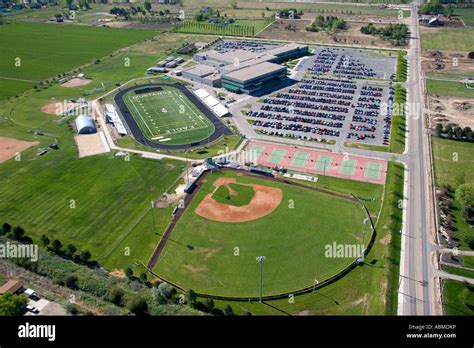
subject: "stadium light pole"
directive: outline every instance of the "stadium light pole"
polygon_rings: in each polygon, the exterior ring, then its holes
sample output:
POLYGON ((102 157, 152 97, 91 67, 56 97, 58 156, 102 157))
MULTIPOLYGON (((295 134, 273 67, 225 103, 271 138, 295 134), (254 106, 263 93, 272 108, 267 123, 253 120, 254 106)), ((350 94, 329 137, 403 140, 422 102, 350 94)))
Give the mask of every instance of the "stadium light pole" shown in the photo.
POLYGON ((262 281, 262 269, 263 263, 266 259, 266 257, 264 256, 257 256, 256 259, 257 261, 260 265, 260 298, 259 302, 261 303, 263 302, 262 299, 263 288, 262 281))

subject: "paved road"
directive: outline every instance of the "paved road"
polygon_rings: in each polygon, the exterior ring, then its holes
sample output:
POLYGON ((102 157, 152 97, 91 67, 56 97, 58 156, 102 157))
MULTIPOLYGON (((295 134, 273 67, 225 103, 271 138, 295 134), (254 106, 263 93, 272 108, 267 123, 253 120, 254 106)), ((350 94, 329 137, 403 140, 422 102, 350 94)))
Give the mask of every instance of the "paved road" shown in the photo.
MULTIPOLYGON (((400 282, 398 315, 434 315, 433 291, 434 283, 433 278, 434 274, 432 253, 435 249, 435 245, 430 242, 430 212, 428 202, 428 182, 429 178, 426 171, 425 154, 426 149, 425 142, 428 135, 424 130, 424 124, 421 106, 417 108, 412 107, 408 118, 408 153, 409 158, 408 165, 408 199, 406 203, 406 212, 405 229, 402 242, 402 256, 400 272, 400 282)), ((420 80, 421 69, 420 60, 420 35, 417 14, 418 3, 413 3, 411 20, 412 44, 408 54, 409 64, 409 80, 407 84, 409 91, 408 101, 411 106, 420 105, 423 101, 420 80)))

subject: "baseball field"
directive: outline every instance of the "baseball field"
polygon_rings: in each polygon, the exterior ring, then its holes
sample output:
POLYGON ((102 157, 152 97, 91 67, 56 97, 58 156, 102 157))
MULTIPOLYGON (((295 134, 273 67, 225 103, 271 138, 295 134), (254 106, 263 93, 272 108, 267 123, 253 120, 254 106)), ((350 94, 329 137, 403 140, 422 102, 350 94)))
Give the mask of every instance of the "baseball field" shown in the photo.
POLYGON ((132 90, 126 93, 123 97, 125 104, 139 126, 145 137, 149 140, 165 144, 182 145, 197 142, 207 138, 214 133, 215 128, 213 124, 178 88, 170 87, 159 87, 160 90, 144 93, 137 93, 137 90, 132 90))
POLYGON ((333 276, 356 259, 358 255, 345 255, 341 257, 327 254, 327 250, 336 245, 360 246, 367 243, 370 237, 370 229, 361 206, 352 200, 264 178, 247 176, 240 172, 222 171, 207 176, 174 228, 154 270, 158 275, 185 288, 208 294, 226 296, 259 296, 259 267, 256 256, 267 256, 263 268, 263 295, 273 295, 293 291, 309 286, 333 276))

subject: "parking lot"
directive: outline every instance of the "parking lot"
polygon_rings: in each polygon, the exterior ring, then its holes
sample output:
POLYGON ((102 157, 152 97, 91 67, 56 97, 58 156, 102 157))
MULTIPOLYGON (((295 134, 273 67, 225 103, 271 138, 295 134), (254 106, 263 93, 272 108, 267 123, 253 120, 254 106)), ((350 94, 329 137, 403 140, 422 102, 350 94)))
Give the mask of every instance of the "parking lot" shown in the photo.
POLYGON ((396 59, 386 54, 375 54, 375 52, 346 48, 318 47, 313 54, 296 67, 292 77, 299 82, 252 102, 251 110, 245 111, 254 128, 262 134, 290 138, 322 142, 355 142, 373 145, 388 145, 390 136, 392 107, 394 90, 389 81, 396 70, 396 59))

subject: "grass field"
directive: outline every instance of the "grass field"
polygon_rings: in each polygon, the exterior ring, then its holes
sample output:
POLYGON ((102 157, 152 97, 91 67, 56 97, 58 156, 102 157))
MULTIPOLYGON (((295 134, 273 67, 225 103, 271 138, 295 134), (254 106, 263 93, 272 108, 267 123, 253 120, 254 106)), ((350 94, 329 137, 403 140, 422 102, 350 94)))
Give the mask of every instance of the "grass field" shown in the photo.
POLYGON ((474 27, 474 8, 455 8, 454 11, 454 15, 459 16, 461 17, 466 26, 469 26, 474 27))
POLYGON ((467 285, 461 282, 456 281, 452 280, 443 280, 444 308, 446 315, 474 315, 474 296, 473 285, 467 285))
POLYGON ((458 82, 427 79, 427 89, 429 94, 457 97, 470 98, 474 98, 474 85, 472 90, 466 87, 466 84, 458 82))
POLYGON ((224 204, 235 206, 243 206, 249 204, 252 199, 254 195, 254 191, 253 187, 234 183, 228 183, 230 184, 220 186, 213 195, 212 198, 218 202, 224 204))
POLYGON ((471 51, 474 46, 474 28, 442 28, 432 32, 422 34, 422 48, 427 49, 450 51, 459 51, 466 52, 471 51))
MULTIPOLYGON (((438 138, 433 136, 432 141, 433 146, 434 168, 436 185, 439 186, 449 185, 453 193, 462 183, 473 183, 474 179, 472 172, 474 169, 474 160, 472 156, 474 149, 474 144, 470 143, 438 138)), ((469 249, 463 237, 474 234, 471 226, 461 218, 461 204, 454 199, 453 202, 452 214, 455 225, 454 231, 456 236, 459 240, 459 247, 462 249, 469 249)))
POLYGON ((215 131, 215 127, 209 119, 180 91, 173 87, 163 87, 161 91, 157 91, 141 94, 135 94, 135 89, 126 93, 123 97, 124 101, 146 138, 150 140, 158 143, 178 145, 187 144, 200 141, 207 138, 215 131))
MULTIPOLYGON (((91 63, 93 59, 98 59, 120 48, 128 46, 154 36, 155 32, 148 30, 133 30, 101 28, 82 26, 62 26, 51 24, 29 23, 17 22, 0 26, 0 45, 2 49, 0 53, 0 77, 5 77, 32 80, 41 80, 69 71, 78 66, 91 63)), ((24 85, 25 89, 31 87, 24 85)), ((20 86, 17 85, 16 92, 20 86)))
MULTIPOLYGON (((183 40, 187 40, 189 36, 177 34, 169 35, 164 34, 159 41, 138 44, 112 57, 106 57, 100 63, 81 70, 94 80, 90 85, 76 88, 64 88, 54 83, 44 89, 27 92, 26 96, 9 101, 0 101, 0 135, 23 140, 40 142, 39 147, 45 147, 53 142, 59 143, 59 150, 50 152, 40 157, 36 156, 36 147, 21 153, 21 162, 10 161, 0 164, 0 193, 4 198, 0 203, 0 219, 23 227, 35 240, 43 234, 60 239, 63 244, 73 243, 81 250, 88 249, 92 254, 92 258, 97 260, 109 270, 124 267, 139 261, 146 262, 160 238, 171 216, 171 208, 155 209, 156 231, 153 231, 153 216, 150 209, 150 200, 158 197, 172 185, 183 169, 183 163, 174 161, 153 161, 132 156, 128 163, 121 157, 115 158, 110 154, 78 159, 72 132, 68 128, 66 123, 54 116, 40 112, 42 106, 53 101, 76 98, 88 89, 97 88, 103 81, 107 90, 113 88, 116 81, 124 82, 143 75, 145 69, 168 54, 167 49, 181 47, 183 40), (131 65, 125 69, 123 62, 126 57, 130 58, 131 65), (44 136, 32 135, 31 130, 44 131, 44 136), (69 209, 70 199, 75 201, 76 209, 69 209), (130 247, 130 257, 124 254, 125 247, 130 247)), ((90 95, 91 99, 98 96, 98 92, 90 95)))
POLYGON ((157 274, 186 288, 205 293, 233 296, 258 296, 258 285, 259 269, 254 257, 264 255, 268 258, 264 265, 265 278, 264 295, 276 294, 313 285, 316 279, 320 281, 333 275, 353 261, 353 258, 325 258, 325 247, 333 243, 346 244, 367 244, 370 233, 369 226, 363 224, 364 212, 357 203, 321 193, 263 179, 240 176, 233 172, 211 173, 175 227, 162 253, 155 269, 157 274), (269 215, 253 221, 240 223, 225 223, 209 221, 197 215, 194 211, 201 201, 213 188, 214 181, 222 176, 235 178, 237 182, 247 184, 252 183, 279 188, 283 190, 283 199, 278 208, 269 215), (236 246, 239 250, 239 256, 234 255, 236 246), (295 207, 290 209, 290 199, 295 207))
POLYGON ((30 82, 18 80, 2 79, 0 77, 0 100, 10 97, 29 89, 33 87, 35 83, 34 82, 30 82))

